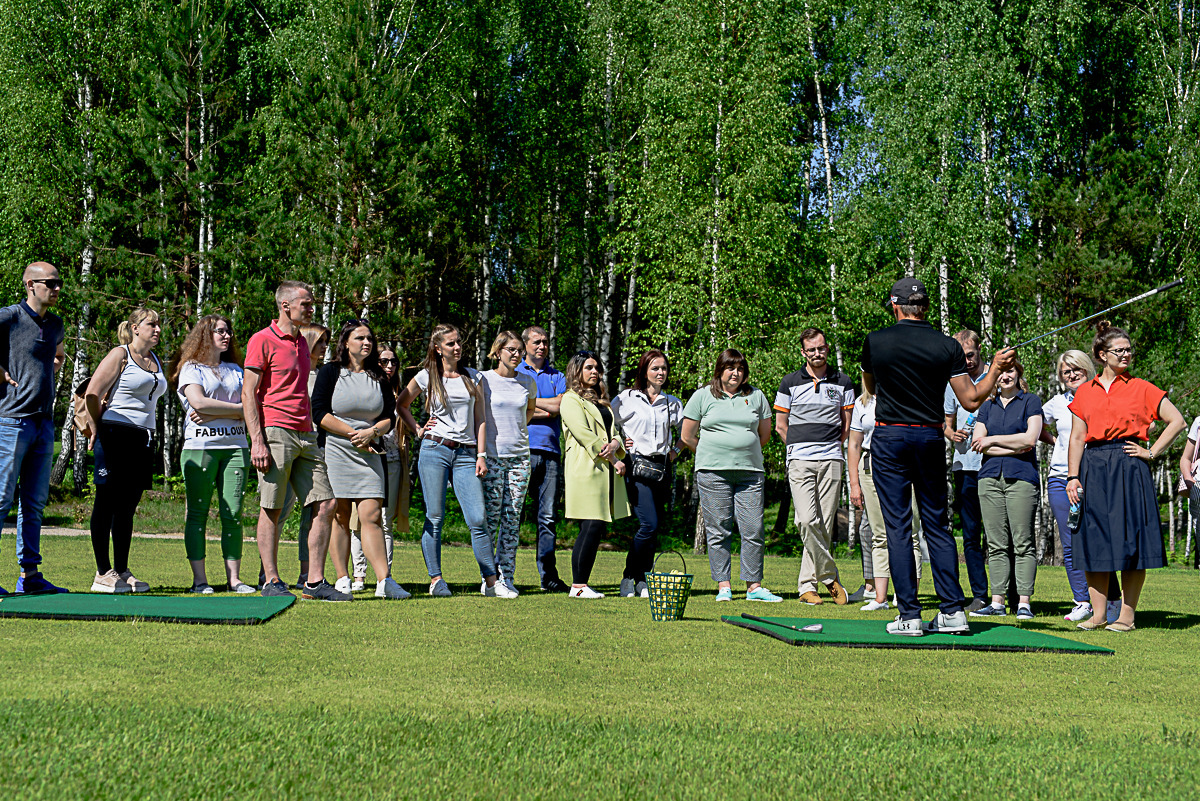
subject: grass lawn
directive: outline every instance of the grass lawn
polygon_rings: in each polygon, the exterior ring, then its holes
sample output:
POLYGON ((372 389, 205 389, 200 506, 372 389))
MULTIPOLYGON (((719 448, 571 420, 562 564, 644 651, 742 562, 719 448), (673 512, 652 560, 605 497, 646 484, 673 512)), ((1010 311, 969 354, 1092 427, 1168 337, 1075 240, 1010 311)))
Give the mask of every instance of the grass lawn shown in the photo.
MULTIPOLYGON (((518 586, 527 592, 515 601, 481 598, 469 548, 446 548, 445 564, 456 598, 382 602, 365 592, 352 604, 301 603, 263 626, 0 620, 5 669, 0 674, 0 787, 21 798, 640 798, 1060 798, 1195 797, 1200 775, 1200 693, 1192 679, 1200 666, 1200 615, 1195 614, 1195 573, 1175 568, 1152 572, 1135 634, 1076 632, 1060 620, 1069 594, 1062 568, 1040 571, 1032 627, 1115 647, 1113 657, 795 647, 718 622, 720 613, 890 618, 851 607, 801 607, 795 599, 796 559, 767 558, 766 585, 791 594, 783 604, 716 603, 703 558, 688 558, 697 586, 682 623, 653 623, 644 601, 613 598, 588 603, 535 591, 532 551, 519 554, 518 586)), ((132 562, 139 577, 177 593, 190 583, 180 541, 136 539, 132 562)), ((85 538, 48 537, 43 543, 49 578, 86 591, 94 567, 85 538)), ((424 574, 419 548, 409 543, 397 548, 394 574, 410 589, 418 589, 424 574)), ((625 555, 601 552, 593 584, 615 591, 625 555)), ((859 567, 850 559, 841 564, 847 585, 858 586, 859 567)), ((210 576, 220 575, 219 554, 211 543, 210 576)), ((258 562, 248 542, 246 576, 258 562)), ((294 546, 284 546, 282 562, 294 559, 294 546)))

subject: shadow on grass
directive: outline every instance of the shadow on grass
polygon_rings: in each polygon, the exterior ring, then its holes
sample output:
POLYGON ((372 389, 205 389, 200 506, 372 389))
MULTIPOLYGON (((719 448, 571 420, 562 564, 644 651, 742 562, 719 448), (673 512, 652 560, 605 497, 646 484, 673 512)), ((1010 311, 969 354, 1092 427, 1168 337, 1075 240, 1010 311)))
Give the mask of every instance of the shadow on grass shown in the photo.
POLYGON ((1200 615, 1190 614, 1166 610, 1147 610, 1136 612, 1136 624, 1138 628, 1148 628, 1171 629, 1179 630, 1193 628, 1200 625, 1200 615))

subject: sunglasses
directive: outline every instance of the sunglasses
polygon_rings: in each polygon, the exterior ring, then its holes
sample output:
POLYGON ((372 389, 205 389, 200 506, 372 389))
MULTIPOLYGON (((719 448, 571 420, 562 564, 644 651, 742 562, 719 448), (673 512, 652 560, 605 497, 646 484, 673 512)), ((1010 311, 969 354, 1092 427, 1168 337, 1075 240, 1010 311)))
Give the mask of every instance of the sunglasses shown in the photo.
POLYGON ((398 359, 392 358, 381 358, 378 362, 382 365, 392 364, 393 365, 398 365, 398 359))
POLYGON ((35 284, 42 283, 49 289, 54 290, 60 290, 63 288, 64 284, 63 280, 59 279, 31 279, 30 283, 35 284))

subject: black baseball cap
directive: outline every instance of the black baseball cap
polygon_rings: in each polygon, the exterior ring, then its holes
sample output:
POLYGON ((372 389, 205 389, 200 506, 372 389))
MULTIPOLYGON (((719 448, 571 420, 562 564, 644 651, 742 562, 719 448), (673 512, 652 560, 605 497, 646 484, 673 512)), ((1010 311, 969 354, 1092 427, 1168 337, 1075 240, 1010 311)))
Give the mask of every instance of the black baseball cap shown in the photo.
POLYGON ((895 282, 890 292, 890 301, 892 305, 907 305, 913 296, 919 294, 928 297, 928 295, 925 285, 918 279, 914 277, 905 277, 895 282))

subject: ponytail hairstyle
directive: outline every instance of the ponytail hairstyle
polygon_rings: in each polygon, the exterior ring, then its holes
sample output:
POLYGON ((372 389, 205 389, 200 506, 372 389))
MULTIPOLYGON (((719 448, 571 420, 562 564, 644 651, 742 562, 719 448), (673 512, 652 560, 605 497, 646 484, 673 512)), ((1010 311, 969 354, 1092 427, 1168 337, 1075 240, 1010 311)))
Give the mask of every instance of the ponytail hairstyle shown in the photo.
MULTIPOLYGON (((451 333, 457 333, 461 339, 461 331, 454 325, 442 323, 435 326, 431 334, 426 358, 422 366, 428 373, 428 387, 426 393, 426 411, 430 412, 434 399, 444 407, 448 406, 444 383, 442 359, 439 348, 451 333)), ((478 388, 465 370, 460 370, 460 376, 468 392, 478 402, 482 401, 478 388)))
POLYGON ((502 349, 511 342, 515 342, 519 344, 523 355, 525 349, 524 342, 520 336, 515 332, 511 330, 502 330, 498 334, 492 345, 488 355, 489 358, 498 362, 502 349))
POLYGON ((360 328, 366 328, 372 344, 372 352, 364 359, 363 372, 381 383, 387 383, 388 379, 379 364, 379 353, 374 332, 365 320, 357 319, 347 319, 344 324, 339 335, 336 352, 336 358, 341 367, 348 368, 350 364, 350 358, 348 352, 348 341, 353 332, 360 328))
POLYGON ((569 362, 565 374, 565 380, 568 390, 572 391, 585 400, 590 401, 598 405, 609 406, 608 388, 604 379, 604 369, 598 354, 588 350, 582 350, 573 356, 569 362), (582 371, 585 364, 589 359, 594 360, 601 377, 595 387, 587 387, 582 384, 582 371))
POLYGON ((233 325, 227 317, 217 314, 210 314, 200 318, 183 342, 177 355, 170 365, 168 378, 172 385, 176 384, 180 369, 189 362, 206 365, 216 370, 222 362, 242 365, 242 358, 233 335, 233 325), (214 331, 220 322, 224 322, 231 335, 229 348, 223 352, 218 354, 213 344, 214 331))
POLYGON ((157 322, 159 318, 158 312, 140 306, 132 312, 127 320, 120 323, 118 327, 118 342, 122 345, 127 345, 133 342, 133 328, 149 320, 153 322, 157 322))
POLYGON ((1096 335, 1093 342, 1092 351, 1093 357, 1097 362, 1101 362, 1101 353, 1109 350, 1114 342, 1119 339, 1131 340, 1125 330, 1112 326, 1108 320, 1101 320, 1096 325, 1096 335))

